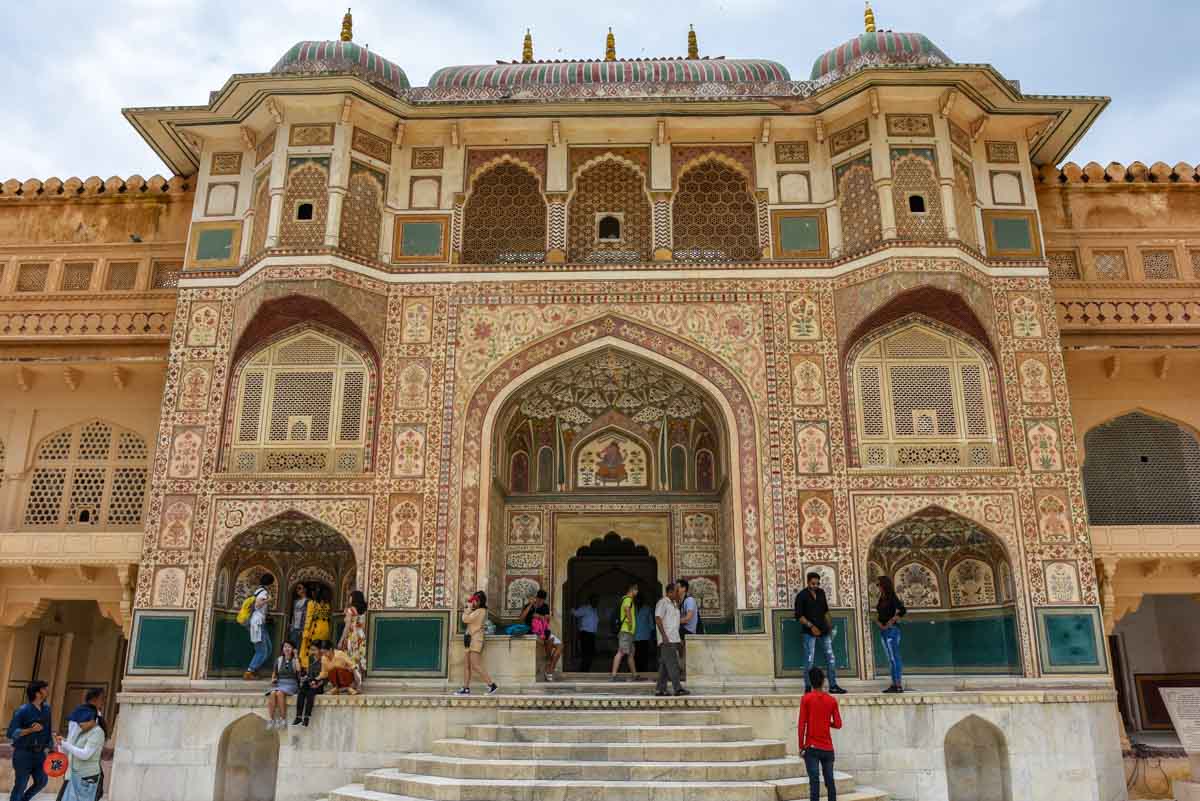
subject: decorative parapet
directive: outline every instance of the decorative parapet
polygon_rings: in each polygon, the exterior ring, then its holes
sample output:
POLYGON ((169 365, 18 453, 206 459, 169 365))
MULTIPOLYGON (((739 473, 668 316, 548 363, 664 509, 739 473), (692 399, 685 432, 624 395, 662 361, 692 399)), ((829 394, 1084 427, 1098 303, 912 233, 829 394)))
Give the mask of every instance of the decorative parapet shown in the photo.
POLYGON ((1089 529, 1097 558, 1112 556, 1144 559, 1161 558, 1200 559, 1200 525, 1125 525, 1113 526, 1091 525, 1089 529))
POLYGON ((8 566, 105 565, 126 565, 139 563, 142 551, 143 532, 139 531, 107 532, 74 531, 64 532, 0 532, 0 565, 8 566))
POLYGON ((64 181, 54 176, 46 180, 30 179, 24 181, 9 179, 0 184, 0 200, 19 200, 72 199, 82 197, 109 197, 118 196, 127 198, 150 197, 169 195, 183 195, 191 191, 190 179, 177 175, 167 178, 157 174, 146 180, 138 174, 125 179, 115 176, 104 180, 95 175, 83 180, 74 176, 64 181))
POLYGON ((106 311, 83 312, 76 310, 50 310, 16 313, 6 312, 0 313, 0 339, 28 339, 32 337, 73 339, 78 338, 139 338, 165 340, 169 338, 175 311, 144 312, 126 311, 106 311))
POLYGON ((1172 300, 1127 299, 1123 300, 1061 300, 1056 303, 1059 326, 1064 330, 1091 330, 1099 327, 1112 328, 1183 328, 1200 326, 1200 301, 1172 300))
POLYGON ((1126 166, 1118 162, 1110 162, 1108 166, 1104 167, 1095 162, 1090 162, 1082 167, 1073 162, 1068 162, 1059 167, 1048 164, 1042 166, 1037 173, 1038 182, 1045 185, 1114 185, 1144 183, 1177 184, 1188 186, 1200 186, 1200 165, 1191 165, 1181 161, 1172 167, 1162 162, 1156 162, 1149 167, 1138 160, 1126 166))

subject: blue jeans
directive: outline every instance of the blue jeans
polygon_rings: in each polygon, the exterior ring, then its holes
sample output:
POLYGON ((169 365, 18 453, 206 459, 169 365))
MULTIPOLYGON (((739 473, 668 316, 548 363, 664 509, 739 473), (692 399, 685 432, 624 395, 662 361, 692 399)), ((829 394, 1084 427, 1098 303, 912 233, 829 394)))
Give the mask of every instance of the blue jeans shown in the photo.
POLYGON ((892 626, 881 631, 882 642, 890 664, 892 685, 896 687, 902 686, 902 663, 900 649, 901 633, 897 625, 893 624, 892 626))
POLYGON ((46 755, 46 751, 32 751, 22 748, 13 750, 12 761, 14 772, 14 782, 9 801, 30 801, 44 789, 48 781, 43 764, 46 755), (33 783, 27 790, 26 788, 31 778, 33 783))
POLYGON ((836 801, 836 787, 833 768, 835 755, 833 751, 807 747, 804 752, 804 760, 809 780, 809 791, 810 801, 818 801, 819 797, 821 774, 823 774, 828 801, 836 801))
POLYGON ((825 658, 828 681, 830 689, 838 687, 836 676, 836 659, 834 654, 832 632, 817 636, 805 631, 802 635, 806 666, 804 676, 805 692, 811 689, 807 672, 813 668, 816 655, 816 645, 819 640, 822 645, 825 658))
POLYGON ((272 649, 272 644, 270 636, 266 630, 264 625, 261 642, 253 643, 254 649, 254 654, 248 667, 247 671, 251 673, 257 672, 260 667, 269 661, 272 649))
POLYGON ((61 801, 95 801, 100 785, 101 776, 98 774, 88 777, 73 776, 65 782, 64 791, 61 797, 61 801))

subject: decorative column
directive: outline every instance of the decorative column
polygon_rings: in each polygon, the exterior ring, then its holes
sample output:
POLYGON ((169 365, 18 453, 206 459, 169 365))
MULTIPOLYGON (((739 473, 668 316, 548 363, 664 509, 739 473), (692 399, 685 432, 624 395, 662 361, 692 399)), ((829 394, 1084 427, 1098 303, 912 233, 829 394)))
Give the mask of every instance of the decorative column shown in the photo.
POLYGON ((961 239, 957 223, 957 214, 954 190, 955 179, 953 151, 950 143, 948 122, 942 114, 934 115, 934 130, 936 137, 936 163, 947 239, 956 240, 961 239))
POLYGON ((286 126, 278 124, 274 140, 274 149, 271 161, 269 180, 270 207, 265 244, 266 248, 278 247, 281 223, 282 205, 287 175, 287 135, 286 126))
POLYGON ((883 125, 880 114, 876 113, 868 117, 868 125, 871 138, 871 158, 876 187, 878 193, 881 218, 881 233, 883 241, 894 240, 897 236, 897 226, 892 194, 892 174, 890 152, 886 136, 886 130, 883 125))
POLYGON ((770 260, 773 256, 771 241, 769 202, 769 189, 759 189, 755 191, 756 209, 756 216, 759 248, 762 260, 770 260))
POLYGON ((835 202, 825 208, 827 219, 829 250, 830 259, 840 258, 844 242, 840 206, 835 202))
POLYGON ((547 233, 546 247, 547 251, 546 258, 546 263, 564 263, 567 259, 567 204, 568 192, 547 192, 545 196, 547 207, 546 229, 547 233))
POLYGON ((1119 557, 1108 556, 1097 559, 1097 564, 1101 578, 1103 620, 1105 635, 1113 635, 1118 619, 1116 612, 1115 576, 1120 562, 1119 557))
POLYGON ((335 125, 334 132, 333 147, 331 155, 328 190, 328 204, 324 242, 325 246, 335 248, 339 245, 340 235, 341 215, 347 190, 350 166, 348 132, 352 126, 344 120, 335 125))
POLYGON ((651 193, 652 203, 652 240, 653 260, 658 261, 671 261, 673 257, 673 239, 672 210, 671 206, 673 193, 669 191, 656 191, 651 193))
POLYGON ((451 263, 462 263, 463 233, 463 225, 466 193, 455 193, 453 201, 451 220, 451 263))

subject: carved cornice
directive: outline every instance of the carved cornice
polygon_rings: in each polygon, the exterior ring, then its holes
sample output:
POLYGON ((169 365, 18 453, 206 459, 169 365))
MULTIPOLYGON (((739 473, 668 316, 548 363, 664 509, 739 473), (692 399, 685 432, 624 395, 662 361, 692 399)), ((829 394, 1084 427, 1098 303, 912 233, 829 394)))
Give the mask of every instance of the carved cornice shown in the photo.
POLYGON ((175 175, 168 179, 158 174, 146 179, 138 174, 125 179, 115 176, 105 180, 93 175, 85 180, 74 176, 64 181, 55 177, 46 180, 30 179, 22 182, 16 179, 9 179, 0 184, 0 201, 51 200, 69 201, 79 199, 112 198, 126 199, 159 198, 165 195, 183 196, 191 192, 192 182, 186 177, 175 175))
POLYGON ((1093 330, 1098 327, 1161 327, 1180 328, 1200 325, 1200 301, 1178 299, 1156 300, 1140 298, 1081 301, 1056 301, 1059 323, 1062 328, 1093 330))
POLYGON ((1039 183, 1046 185, 1065 185, 1115 188, 1135 184, 1153 184, 1195 188, 1200 187, 1200 165, 1191 165, 1185 162, 1178 163, 1172 167, 1162 162, 1156 162, 1149 167, 1137 160, 1127 166, 1117 162, 1110 162, 1106 168, 1093 161, 1081 167, 1076 162, 1068 162, 1059 167, 1048 164, 1042 166, 1036 175, 1039 183))
POLYGON ((103 311, 74 309, 23 312, 0 312, 0 339, 14 338, 26 341, 33 337, 54 338, 118 338, 169 339, 175 310, 152 311, 116 310, 103 311))

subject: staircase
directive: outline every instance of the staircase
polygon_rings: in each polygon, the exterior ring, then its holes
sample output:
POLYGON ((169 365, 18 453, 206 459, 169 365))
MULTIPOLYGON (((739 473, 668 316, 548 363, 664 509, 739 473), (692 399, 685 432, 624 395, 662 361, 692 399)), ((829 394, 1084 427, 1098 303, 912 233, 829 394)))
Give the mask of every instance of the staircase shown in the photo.
MULTIPOLYGON (((786 755, 783 741, 756 739, 751 726, 723 723, 718 709, 664 706, 656 709, 499 709, 497 724, 467 725, 464 738, 437 740, 432 753, 405 755, 397 767, 369 772, 364 782, 332 791, 328 801, 652 801, 808 801, 808 781, 802 760, 786 755)), ((887 793, 868 788, 856 788, 852 776, 838 772, 838 801, 886 801, 887 793)))

